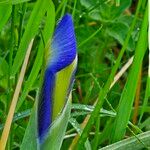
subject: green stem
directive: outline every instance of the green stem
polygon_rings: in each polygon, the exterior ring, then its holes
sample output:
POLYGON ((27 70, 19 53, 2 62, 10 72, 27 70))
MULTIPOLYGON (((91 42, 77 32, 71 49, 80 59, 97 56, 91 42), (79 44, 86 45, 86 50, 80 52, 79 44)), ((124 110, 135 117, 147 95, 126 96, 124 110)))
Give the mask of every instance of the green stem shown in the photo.
POLYGON ((90 40, 102 29, 102 24, 99 29, 95 31, 95 32, 82 42, 78 45, 78 48, 82 46, 90 40))
POLYGON ((97 150, 97 149, 99 142, 99 136, 100 122, 100 117, 98 115, 96 122, 96 129, 94 138, 93 143, 93 150, 97 150))

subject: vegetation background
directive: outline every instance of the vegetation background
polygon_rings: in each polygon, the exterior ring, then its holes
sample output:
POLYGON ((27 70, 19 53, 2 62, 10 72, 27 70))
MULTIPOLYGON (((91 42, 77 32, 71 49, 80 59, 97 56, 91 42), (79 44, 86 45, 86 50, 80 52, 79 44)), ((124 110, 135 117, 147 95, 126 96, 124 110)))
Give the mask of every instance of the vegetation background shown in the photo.
POLYGON ((61 150, 72 149, 81 149, 85 142, 85 149, 130 149, 147 149, 150 145, 150 104, 149 100, 150 94, 150 78, 148 73, 149 67, 148 52, 148 4, 147 0, 73 0, 53 0, 55 7, 55 14, 46 2, 47 0, 43 2, 40 0, 12 0, 11 2, 4 0, 0 0, 0 134, 1 134, 5 123, 14 91, 17 84, 21 66, 25 56, 26 50, 32 38, 34 37, 34 41, 27 67, 26 73, 23 82, 9 137, 6 150, 15 150, 20 149, 30 115, 39 87, 42 64, 43 58, 44 48, 48 41, 52 37, 54 20, 58 21, 64 14, 69 13, 73 16, 78 49, 78 66, 75 83, 73 90, 73 102, 71 115, 61 150), (119 78, 114 82, 114 76, 119 78), (117 74, 121 69, 121 75, 117 74), (37 6, 38 1, 41 5, 37 6), (80 138, 77 134, 81 135, 80 138), (117 141, 121 141, 119 144, 117 141))

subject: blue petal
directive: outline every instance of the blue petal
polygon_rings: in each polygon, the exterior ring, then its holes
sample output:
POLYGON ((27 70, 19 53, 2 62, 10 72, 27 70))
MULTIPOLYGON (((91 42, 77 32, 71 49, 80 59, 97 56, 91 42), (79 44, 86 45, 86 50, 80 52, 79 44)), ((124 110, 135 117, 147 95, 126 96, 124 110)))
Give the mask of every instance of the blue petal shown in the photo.
POLYGON ((43 84, 41 91, 40 97, 38 105, 38 135, 40 142, 42 142, 45 134, 47 131, 52 121, 52 115, 51 117, 52 111, 52 96, 55 80, 55 74, 49 70, 46 70, 44 79, 43 84))
MULTIPOLYGON (((39 100, 38 105, 38 136, 41 144, 44 139, 46 134, 51 124, 52 120, 52 110, 53 98, 53 94, 55 86, 56 73, 66 67, 72 63, 76 56, 76 42, 73 23, 71 15, 67 14, 60 20, 58 24, 54 33, 53 39, 51 45, 51 49, 50 53, 51 53, 47 68, 45 72, 45 74, 39 100)), ((73 81, 74 77, 72 77, 71 82, 73 81)), ((70 90, 70 89, 71 88, 67 89, 70 90)))
POLYGON ((52 50, 50 61, 49 63, 49 67, 53 68, 51 69, 57 72, 64 68, 70 64, 72 63, 76 56, 76 42, 74 30, 74 27, 71 15, 67 14, 66 14, 58 24, 56 28, 52 42, 51 48, 52 50))

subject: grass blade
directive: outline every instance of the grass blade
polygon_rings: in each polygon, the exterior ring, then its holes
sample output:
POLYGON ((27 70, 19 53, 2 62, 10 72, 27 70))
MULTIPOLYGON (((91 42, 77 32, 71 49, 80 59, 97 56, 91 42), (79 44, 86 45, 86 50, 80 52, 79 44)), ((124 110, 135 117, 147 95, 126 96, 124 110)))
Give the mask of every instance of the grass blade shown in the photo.
POLYGON ((0 4, 14 4, 12 5, 16 4, 19 4, 25 2, 32 1, 30 0, 2 0, 1 2, 0 0, 0 4))
POLYGON ((127 124, 129 120, 133 103, 137 86, 138 76, 142 62, 143 58, 147 48, 147 36, 148 18, 148 8, 146 8, 142 25, 139 39, 137 45, 134 58, 132 67, 127 80, 126 84, 122 93, 118 109, 116 118, 114 123, 114 127, 112 131, 112 136, 111 141, 114 142, 120 140, 124 135, 126 130, 127 124))
POLYGON ((145 148, 143 144, 142 144, 143 143, 148 147, 150 146, 150 141, 149 143, 150 139, 150 131, 149 131, 142 133, 138 135, 137 134, 137 138, 135 137, 131 137, 127 139, 123 140, 108 146, 101 148, 101 150, 131 150, 135 149, 136 150, 140 150, 145 148), (139 140, 143 142, 141 144, 141 142, 139 142, 138 139, 141 139, 139 140))
POLYGON ((11 14, 12 8, 13 7, 9 4, 1 4, 0 7, 0 32, 1 30, 8 20, 11 14))
POLYGON ((40 1, 37 1, 30 17, 27 25, 25 29, 25 31, 21 40, 21 42, 15 58, 14 61, 11 72, 11 75, 14 76, 18 71, 21 65, 24 58, 27 47, 28 46, 30 41, 36 34, 38 30, 40 24, 45 12, 46 12, 46 10, 45 3, 46 5, 47 1, 38 0, 40 1), (32 29, 32 33, 31 31, 32 29))
MULTIPOLYGON (((141 113, 140 116, 138 124, 139 123, 140 124, 144 113, 148 102, 148 98, 150 97, 150 15, 148 16, 149 18, 149 25, 148 34, 148 38, 149 44, 148 42, 149 46, 149 61, 148 74, 146 86, 146 88, 144 100, 141 113)), ((150 14, 150 0, 148 0, 148 14, 150 14)))
POLYGON ((0 148, 1 150, 5 150, 5 149, 7 142, 11 126, 11 125, 13 118, 15 110, 19 95, 21 88, 25 73, 27 65, 31 50, 33 42, 33 41, 32 39, 31 43, 30 43, 27 51, 26 54, 23 65, 22 66, 22 67, 18 81, 16 87, 13 97, 9 111, 6 121, 2 135, 0 143, 0 148))

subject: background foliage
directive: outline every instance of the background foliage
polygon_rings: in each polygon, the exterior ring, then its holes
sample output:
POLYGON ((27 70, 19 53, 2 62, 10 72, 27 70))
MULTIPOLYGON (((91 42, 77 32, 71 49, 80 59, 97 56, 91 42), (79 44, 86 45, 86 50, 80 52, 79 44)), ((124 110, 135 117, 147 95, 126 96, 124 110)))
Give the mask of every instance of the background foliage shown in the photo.
POLYGON ((78 48, 78 66, 75 84, 73 90, 73 102, 71 115, 63 144, 61 149, 75 149, 78 142, 82 145, 86 140, 85 149, 96 149, 107 146, 115 142, 120 141, 120 143, 116 143, 110 147, 102 149, 127 149, 136 147, 138 149, 146 148, 149 146, 150 134, 150 107, 149 102, 150 90, 149 88, 150 82, 148 74, 148 68, 149 64, 148 59, 147 36, 147 0, 140 1, 130 0, 120 0, 120 6, 116 6, 115 0, 63 0, 61 1, 53 0, 55 7, 55 14, 49 6, 46 1, 26 0, 13 0, 10 2, 4 0, 0 2, 0 93, 0 132, 1 134, 6 119, 12 97, 26 50, 30 41, 34 37, 34 43, 32 49, 18 103, 7 146, 7 149, 19 149, 23 139, 30 115, 40 83, 40 76, 41 72, 44 48, 48 41, 52 37, 54 22, 54 15, 56 18, 56 23, 65 13, 69 13, 73 15, 78 48), (128 71, 124 72, 118 82, 109 90, 108 80, 114 65, 118 64, 116 71, 119 71, 123 66, 133 55, 135 59, 132 66, 128 71), (123 55, 121 61, 116 61, 119 55, 122 51, 123 47, 125 51, 123 55), (104 103, 99 112, 99 106, 95 103, 98 99, 104 103), (93 118, 92 122, 87 125, 88 117, 92 112, 93 118), (78 140, 77 134, 82 135, 78 140), (129 140, 122 140, 125 138, 129 138, 129 140), (82 128, 86 126, 84 130, 82 128), (132 31, 132 26, 134 27, 132 31))

